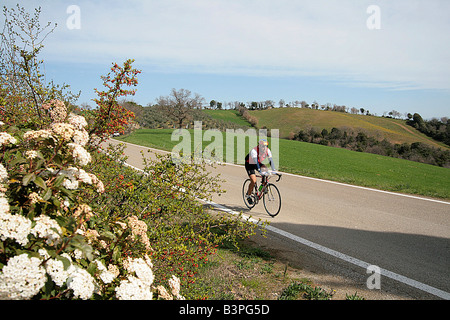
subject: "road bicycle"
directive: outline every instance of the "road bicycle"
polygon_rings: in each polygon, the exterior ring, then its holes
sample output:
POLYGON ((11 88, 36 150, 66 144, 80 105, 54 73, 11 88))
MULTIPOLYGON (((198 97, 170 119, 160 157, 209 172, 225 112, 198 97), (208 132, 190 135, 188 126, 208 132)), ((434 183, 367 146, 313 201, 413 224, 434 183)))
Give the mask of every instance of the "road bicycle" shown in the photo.
POLYGON ((251 209, 263 198, 264 207, 266 211, 271 217, 275 217, 280 212, 281 206, 281 195, 276 185, 272 183, 269 183, 269 181, 272 177, 277 176, 278 178, 275 182, 280 181, 282 174, 275 172, 269 172, 261 175, 257 175, 257 178, 261 178, 261 183, 258 187, 258 180, 255 184, 254 190, 249 197, 251 199, 251 203, 249 203, 247 195, 248 190, 251 180, 247 178, 244 182, 242 190, 243 199, 246 206, 251 209))

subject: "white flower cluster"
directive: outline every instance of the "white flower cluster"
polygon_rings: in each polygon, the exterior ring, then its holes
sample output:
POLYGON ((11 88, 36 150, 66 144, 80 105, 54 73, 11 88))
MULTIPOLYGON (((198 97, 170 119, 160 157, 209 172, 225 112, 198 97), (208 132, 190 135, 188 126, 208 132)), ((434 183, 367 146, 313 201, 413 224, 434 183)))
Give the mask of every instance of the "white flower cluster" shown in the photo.
POLYGON ((60 170, 58 171, 51 168, 47 168, 47 171, 51 174, 56 175, 65 175, 66 177, 63 182, 63 186, 67 189, 71 190, 75 190, 79 188, 79 182, 82 182, 86 184, 96 186, 98 193, 102 193, 105 191, 103 182, 97 178, 94 174, 89 173, 84 170, 80 168, 70 167, 66 170, 60 170))
POLYGON ((69 143, 68 146, 72 153, 73 158, 82 166, 84 166, 91 162, 91 156, 89 152, 82 146, 76 143, 69 143))
POLYGON ((17 142, 16 138, 13 137, 9 134, 5 132, 0 132, 0 146, 6 145, 9 144, 16 144, 17 142))
POLYGON ((21 215, 11 215, 9 212, 9 205, 4 195, 0 193, 0 239, 4 241, 9 238, 14 240, 23 246, 28 243, 28 236, 31 231, 32 222, 27 218, 21 215))
POLYGON ((168 281, 173 295, 178 299, 180 300, 184 300, 184 297, 180 295, 181 284, 180 279, 173 275, 172 274, 172 278, 168 281))
POLYGON ((84 117, 83 116, 79 116, 72 113, 69 116, 69 123, 74 126, 77 130, 84 130, 84 129, 87 125, 87 123, 84 117))
POLYGON ((36 223, 35 227, 31 230, 31 234, 40 238, 46 239, 46 243, 53 246, 54 245, 60 243, 61 239, 62 229, 56 221, 45 215, 42 215, 34 219, 36 223))
POLYGON ((17 214, 13 215, 9 213, 9 205, 3 193, 0 193, 0 238, 3 242, 7 239, 12 239, 24 247, 29 242, 28 235, 32 235, 39 238, 46 239, 46 243, 50 245, 54 245, 60 242, 61 240, 62 229, 56 221, 47 216, 43 215, 35 218, 35 225, 32 229, 32 221, 24 216, 17 214))
POLYGON ((67 285, 68 289, 72 289, 75 298, 79 298, 85 300, 91 298, 93 294, 97 287, 94 279, 86 270, 76 266, 72 266, 74 270, 70 270, 68 279, 67 280, 67 285))
POLYGON ((50 127, 52 132, 53 133, 61 139, 65 141, 70 141, 72 138, 74 134, 74 128, 71 124, 65 123, 52 123, 50 127))
POLYGON ((42 108, 49 111, 50 116, 54 122, 60 122, 64 121, 67 116, 67 113, 66 108, 63 102, 59 100, 53 99, 48 102, 43 104, 42 108))
POLYGON ((115 288, 116 296, 119 300, 151 300, 153 296, 151 288, 154 278, 152 270, 153 265, 151 263, 150 259, 146 255, 145 260, 141 258, 127 258, 129 259, 123 263, 128 272, 133 273, 137 276, 129 275, 126 279, 121 281, 119 286, 115 288))
POLYGON ((41 266, 42 260, 35 257, 30 258, 27 254, 22 254, 11 258, 1 271, 0 276, 0 300, 6 300, 29 299, 36 295, 45 284, 47 280, 45 269, 41 266))
MULTIPOLYGON (((56 285, 62 287, 67 280, 69 276, 69 269, 65 270, 64 265, 62 261, 57 259, 50 259, 45 263, 45 267, 48 274, 56 285)), ((66 254, 65 255, 70 261, 70 257, 66 254)))
POLYGON ((27 159, 34 159, 38 157, 38 155, 37 151, 33 150, 29 150, 31 151, 26 151, 25 154, 27 159))
POLYGON ((6 169, 3 165, 3 164, 0 163, 0 185, 4 183, 7 183, 8 179, 8 174, 6 169))
POLYGON ((35 140, 42 139, 46 139, 53 138, 52 133, 50 130, 39 130, 35 131, 29 131, 25 132, 23 137, 26 142, 29 142, 35 140))
MULTIPOLYGON (((49 129, 33 131, 29 131, 24 134, 24 140, 30 142, 35 140, 51 138, 56 141, 60 140, 68 142, 67 146, 76 162, 82 166, 87 165, 91 160, 91 156, 87 150, 84 147, 89 140, 89 134, 85 129, 87 123, 84 117, 73 114, 70 114, 68 118, 68 123, 62 122, 65 120, 67 112, 63 102, 57 100, 53 100, 44 105, 44 109, 50 109, 51 118, 54 122, 51 124, 49 129)), ((16 143, 15 138, 6 133, 1 133, 0 138, 0 145, 4 143, 16 143)), ((31 158, 38 155, 29 151, 27 152, 26 157, 31 158)))
POLYGON ((74 297, 86 300, 91 298, 98 288, 94 278, 85 270, 74 264, 73 263, 71 258, 67 253, 61 254, 70 264, 69 268, 64 268, 64 265, 62 261, 58 259, 49 259, 48 253, 42 248, 39 253, 47 260, 44 265, 46 271, 54 283, 60 287, 66 284, 68 289, 72 290, 74 297))
POLYGON ((107 269, 101 261, 97 260, 93 261, 97 264, 97 268, 99 272, 100 272, 99 277, 103 282, 103 283, 108 284, 112 282, 119 274, 120 272, 117 266, 110 264, 107 269))

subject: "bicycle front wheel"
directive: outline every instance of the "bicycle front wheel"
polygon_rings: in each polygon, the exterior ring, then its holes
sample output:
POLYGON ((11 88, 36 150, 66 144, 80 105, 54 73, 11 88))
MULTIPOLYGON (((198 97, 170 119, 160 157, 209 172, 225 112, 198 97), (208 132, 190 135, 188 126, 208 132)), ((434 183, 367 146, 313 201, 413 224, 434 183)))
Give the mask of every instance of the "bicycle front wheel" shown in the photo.
POLYGON ((244 181, 242 192, 243 200, 246 206, 250 209, 252 209, 256 204, 256 198, 253 191, 250 197, 251 201, 251 204, 248 200, 247 195, 248 189, 251 181, 252 180, 248 179, 244 181))
POLYGON ((269 183, 266 188, 265 195, 264 193, 263 200, 264 206, 266 211, 271 217, 275 217, 280 212, 281 206, 281 196, 279 191, 277 187, 273 184, 269 183))

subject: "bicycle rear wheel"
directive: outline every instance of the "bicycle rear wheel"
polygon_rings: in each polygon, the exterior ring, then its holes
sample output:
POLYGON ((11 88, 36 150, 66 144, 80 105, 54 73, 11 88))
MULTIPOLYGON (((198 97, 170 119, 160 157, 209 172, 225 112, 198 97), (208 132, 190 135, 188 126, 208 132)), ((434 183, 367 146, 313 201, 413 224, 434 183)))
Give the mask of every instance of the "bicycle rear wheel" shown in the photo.
POLYGON ((255 194, 253 191, 252 193, 250 197, 251 197, 252 202, 251 205, 248 201, 247 196, 247 192, 251 181, 252 180, 249 179, 245 180, 243 185, 242 192, 243 200, 246 206, 250 209, 251 209, 256 205, 256 201, 255 194))
POLYGON ((281 206, 281 196, 279 191, 277 187, 273 184, 269 183, 266 188, 265 195, 264 193, 263 200, 264 206, 266 211, 271 217, 275 217, 280 212, 281 206))

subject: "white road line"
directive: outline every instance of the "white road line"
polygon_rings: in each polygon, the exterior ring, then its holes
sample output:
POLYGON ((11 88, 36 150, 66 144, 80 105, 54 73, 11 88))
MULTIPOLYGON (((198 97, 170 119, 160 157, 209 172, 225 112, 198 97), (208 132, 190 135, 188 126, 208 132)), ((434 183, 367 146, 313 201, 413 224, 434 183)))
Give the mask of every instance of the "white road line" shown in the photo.
MULTIPOLYGON (((434 199, 405 194, 392 192, 388 191, 371 188, 354 185, 339 182, 328 180, 310 177, 279 171, 281 174, 290 176, 298 178, 307 179, 327 183, 348 187, 360 189, 369 191, 382 193, 397 196, 405 197, 414 199, 419 200, 428 201, 443 204, 450 205, 450 202, 434 199)), ((135 144, 119 141, 122 143, 155 151, 167 153, 171 153, 171 152, 148 147, 140 146, 135 144)), ((224 162, 223 164, 239 167, 245 167, 242 165, 235 164, 229 163, 224 162)), ((118 141, 120 140, 115 140, 118 141)))
MULTIPOLYGON (((317 250, 367 270, 372 264, 358 259, 323 246, 285 231, 269 225, 270 226, 265 226, 266 229, 289 239, 317 250)), ((380 267, 381 275, 415 288, 431 294, 446 300, 450 300, 450 293, 433 287, 385 269, 381 268, 380 267)), ((222 211, 235 215, 241 214, 222 205, 209 201, 201 200, 204 202, 222 211)), ((256 224, 260 222, 246 215, 242 215, 244 219, 256 224)))

